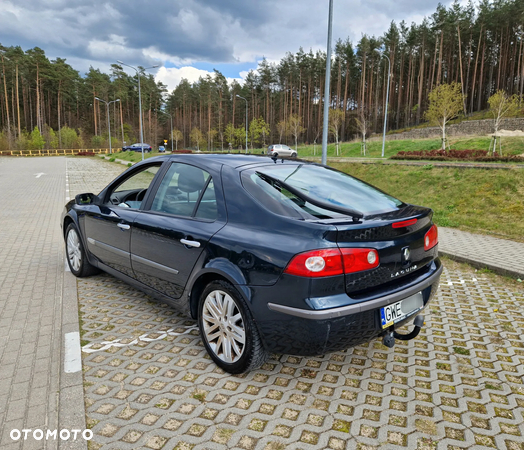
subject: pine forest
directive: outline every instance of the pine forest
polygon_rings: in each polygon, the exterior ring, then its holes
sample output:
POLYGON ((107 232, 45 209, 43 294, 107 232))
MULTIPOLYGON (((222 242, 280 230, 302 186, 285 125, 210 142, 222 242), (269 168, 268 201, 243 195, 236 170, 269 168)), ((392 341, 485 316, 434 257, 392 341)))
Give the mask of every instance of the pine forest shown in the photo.
MULTIPOLYGON (((501 90, 522 100, 524 88, 524 0, 482 0, 463 7, 457 1, 448 8, 439 5, 434 13, 419 23, 392 23, 382 37, 363 35, 356 44, 347 39, 334 42, 331 69, 331 88, 329 99, 324 96, 326 53, 301 48, 295 53, 287 53, 277 64, 262 60, 255 71, 250 71, 242 84, 235 82, 229 83, 219 70, 193 83, 184 80, 171 92, 148 71, 141 68, 140 76, 144 141, 156 147, 171 136, 171 120, 177 148, 223 149, 245 145, 246 104, 249 130, 249 146, 254 149, 273 143, 312 143, 321 141, 324 102, 328 100, 333 115, 339 121, 329 140, 345 141, 352 139, 360 132, 363 122, 368 133, 382 132, 390 70, 387 130, 406 128, 423 123, 430 93, 434 87, 455 82, 461 85, 464 116, 487 109, 490 96, 501 90)), ((61 148, 99 148, 108 146, 108 119, 110 123, 113 148, 140 141, 137 75, 128 75, 118 63, 112 64, 110 74, 91 67, 87 73, 81 74, 60 57, 50 61, 41 48, 4 47, 0 45, 0 149, 61 148), (96 97, 112 103, 105 104, 96 97)))

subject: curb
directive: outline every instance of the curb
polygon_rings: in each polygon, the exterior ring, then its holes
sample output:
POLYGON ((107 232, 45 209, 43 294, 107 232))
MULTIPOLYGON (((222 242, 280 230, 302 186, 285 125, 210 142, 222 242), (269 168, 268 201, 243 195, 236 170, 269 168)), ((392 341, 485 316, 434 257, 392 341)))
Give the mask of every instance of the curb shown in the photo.
POLYGON ((458 255, 445 251, 439 250, 439 256, 444 256, 454 261, 462 263, 466 263, 478 269, 488 269, 493 272, 499 275, 505 276, 518 279, 524 279, 524 268, 520 271, 509 269, 504 268, 469 257, 458 256, 458 255))
MULTIPOLYGON (((86 423, 85 419, 86 415, 84 399, 83 378, 83 370, 72 373, 66 373, 64 360, 65 350, 65 335, 68 333, 79 333, 78 299, 76 278, 69 272, 65 272, 62 294, 62 360, 60 364, 60 396, 58 416, 59 429, 76 430, 86 430, 86 423)), ((84 450, 88 450, 87 441, 81 438, 75 440, 59 441, 59 449, 84 450)), ((77 351, 81 352, 80 347, 77 351)))

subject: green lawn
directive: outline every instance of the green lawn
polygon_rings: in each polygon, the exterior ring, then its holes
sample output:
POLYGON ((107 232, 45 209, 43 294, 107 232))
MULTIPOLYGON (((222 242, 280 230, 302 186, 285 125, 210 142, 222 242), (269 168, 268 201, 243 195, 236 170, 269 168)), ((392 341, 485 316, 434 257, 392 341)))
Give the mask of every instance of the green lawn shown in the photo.
MULTIPOLYGON (((112 154, 106 155, 112 158, 127 161, 134 163, 138 162, 142 160, 142 152, 127 151, 125 152, 117 152, 112 154)), ((165 153, 154 151, 150 153, 144 153, 144 158, 146 159, 163 154, 165 153)))
MULTIPOLYGON (((453 227, 477 233, 494 235, 524 242, 524 170, 444 168, 434 167, 430 164, 423 166, 414 166, 348 163, 337 163, 328 161, 329 165, 346 172, 378 187, 405 202, 431 207, 435 213, 435 221, 439 226, 453 227)), ((423 148, 436 140, 421 140, 419 141, 395 141, 387 143, 388 153, 392 154, 407 145, 412 149, 423 148)), ((457 139, 456 148, 472 148, 483 143, 482 138, 457 139)), ((134 152, 115 153, 109 156, 135 163, 141 160, 141 154, 134 152)), ((507 138, 507 147, 512 147, 517 152, 524 153, 522 138, 507 138)), ((358 144, 343 144, 343 155, 347 156, 357 152, 354 147, 358 144)), ((312 155, 314 147, 299 147, 299 156, 307 156, 306 150, 312 155)), ((375 155, 380 154, 381 143, 372 143, 371 148, 375 155)), ((146 158, 159 155, 154 152, 146 155, 146 158)), ((334 149, 330 146, 331 156, 334 149)), ((260 153, 260 149, 252 152, 260 153)))
MULTIPOLYGON (((438 149, 441 148, 441 139, 418 139, 416 140, 396 140, 386 141, 385 146, 385 158, 396 155, 399 151, 414 151, 438 149)), ((489 137, 458 137, 449 139, 450 147, 459 150, 473 149, 488 150, 491 138, 489 137)), ((503 155, 515 155, 524 154, 524 137, 502 137, 502 144, 503 155)), ((339 152, 338 156, 345 157, 363 157, 360 141, 339 144, 339 152)), ((382 148, 382 140, 375 140, 367 143, 366 157, 375 158, 381 158, 382 148)), ((298 157, 321 156, 321 145, 309 145, 307 146, 298 146, 298 157)), ((336 144, 328 144, 328 157, 337 157, 336 144)))
MULTIPOLYGON (((417 140, 406 140, 386 141, 385 148, 385 158, 396 155, 399 151, 430 150, 440 148, 441 144, 440 139, 421 139, 417 140)), ((465 138, 450 138, 450 142, 451 148, 460 150, 473 149, 488 149, 490 144, 490 137, 467 137, 465 138)), ((339 145, 339 152, 337 156, 335 144, 330 143, 328 146, 328 157, 362 157, 360 142, 344 142, 339 145)), ((517 155, 524 154, 524 137, 502 137, 503 155, 517 155)), ((298 145, 298 156, 301 157, 321 156, 321 145, 298 145)), ((367 143, 366 157, 371 158, 381 158, 382 146, 382 140, 376 140, 367 143)), ((142 158, 141 153, 137 152, 119 152, 111 155, 113 157, 132 162, 139 162, 142 158)), ((265 153, 265 149, 259 148, 254 149, 249 149, 250 153, 258 154, 265 153)), ((155 152, 145 154, 146 158, 159 155, 161 153, 155 152)))
POLYGON ((347 163, 332 163, 330 165, 374 185, 405 202, 431 207, 435 213, 434 219, 437 225, 457 228, 476 233, 489 234, 524 242, 524 171, 520 169, 503 170, 495 169, 440 168, 429 166, 413 166, 347 163))

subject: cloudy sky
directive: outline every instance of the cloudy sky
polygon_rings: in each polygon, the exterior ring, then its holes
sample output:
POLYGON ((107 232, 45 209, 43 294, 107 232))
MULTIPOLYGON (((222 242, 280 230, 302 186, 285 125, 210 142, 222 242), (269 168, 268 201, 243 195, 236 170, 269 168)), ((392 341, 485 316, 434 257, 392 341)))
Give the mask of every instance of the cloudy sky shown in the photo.
MULTIPOLYGON (((43 49, 50 60, 60 56, 83 75, 92 66, 108 73, 110 65, 118 60, 134 66, 160 65, 151 72, 172 91, 182 77, 194 81, 216 68, 228 78, 240 79, 264 57, 271 61, 278 61, 289 51, 295 53, 301 45, 305 50, 326 49, 329 0, 92 0, 0 0, 0 44, 6 46, 19 45, 25 50, 37 46, 43 49)), ((382 36, 392 20, 420 23, 424 16, 432 15, 438 4, 439 0, 334 0, 333 40, 350 38, 354 43, 364 34, 382 36)), ((450 5, 451 1, 440 0, 445 5, 450 5)))

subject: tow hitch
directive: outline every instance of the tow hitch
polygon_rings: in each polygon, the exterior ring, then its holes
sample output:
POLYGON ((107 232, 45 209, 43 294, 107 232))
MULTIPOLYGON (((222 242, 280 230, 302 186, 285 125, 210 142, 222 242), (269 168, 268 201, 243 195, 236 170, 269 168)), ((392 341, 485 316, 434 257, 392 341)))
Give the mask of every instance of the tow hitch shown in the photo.
POLYGON ((413 339, 417 337, 424 323, 424 315, 419 315, 415 317, 413 324, 414 324, 414 328, 410 333, 406 334, 402 334, 395 331, 389 331, 384 335, 383 340, 383 344, 389 348, 392 348, 395 344, 395 339, 405 340, 409 340, 413 339))

